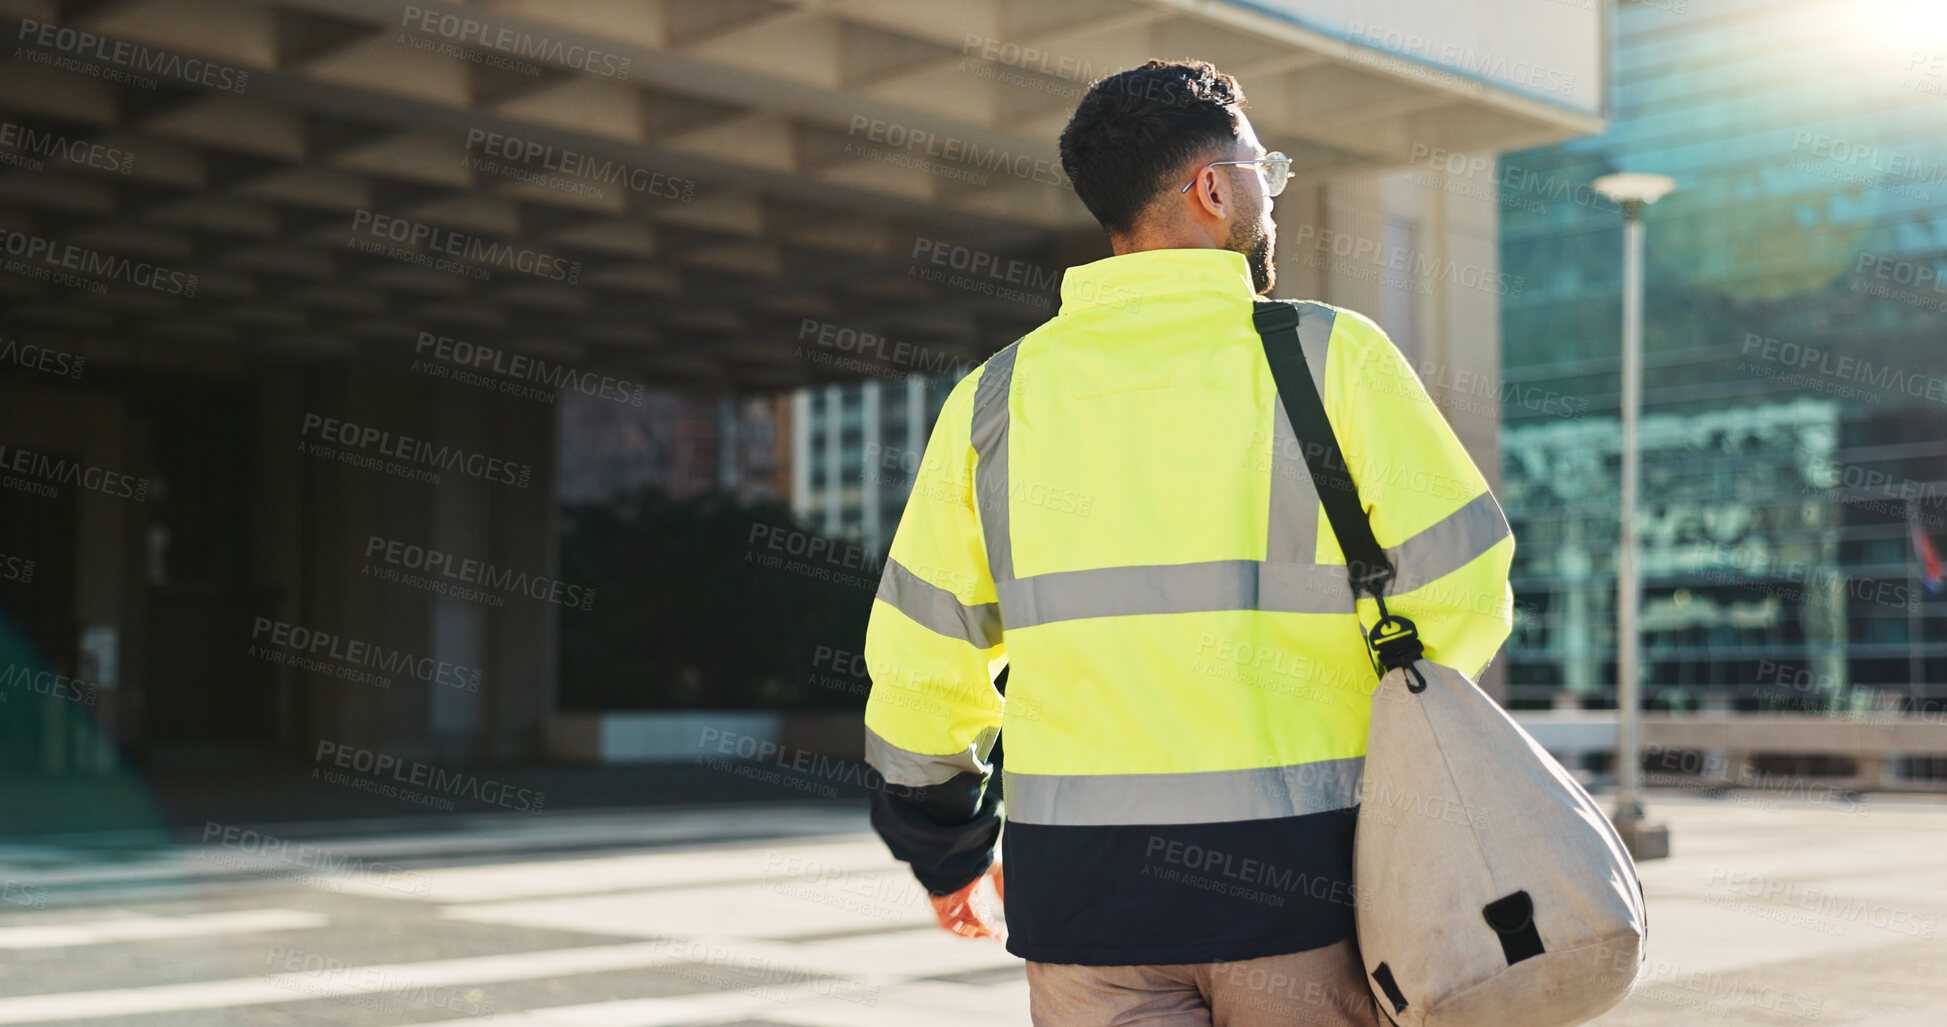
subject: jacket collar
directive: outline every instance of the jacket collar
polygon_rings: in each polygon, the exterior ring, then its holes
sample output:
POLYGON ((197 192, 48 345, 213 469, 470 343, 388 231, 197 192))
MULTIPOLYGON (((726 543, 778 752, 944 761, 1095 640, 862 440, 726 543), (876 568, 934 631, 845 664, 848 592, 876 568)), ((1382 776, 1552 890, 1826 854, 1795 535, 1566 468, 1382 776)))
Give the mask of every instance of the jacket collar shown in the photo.
POLYGON ((1129 253, 1070 268, 1062 278, 1060 315, 1096 307, 1136 305, 1165 293, 1201 292, 1226 294, 1247 302, 1256 299, 1248 266, 1243 254, 1221 249, 1157 249, 1129 253))

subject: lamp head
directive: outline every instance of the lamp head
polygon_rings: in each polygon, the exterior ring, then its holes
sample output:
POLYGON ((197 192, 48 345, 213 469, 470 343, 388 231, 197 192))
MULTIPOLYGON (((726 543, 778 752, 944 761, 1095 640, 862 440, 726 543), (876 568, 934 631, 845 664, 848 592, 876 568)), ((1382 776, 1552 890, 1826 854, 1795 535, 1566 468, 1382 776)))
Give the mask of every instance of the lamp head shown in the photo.
POLYGON ((1653 204, 1676 188, 1676 181, 1669 176, 1640 173, 1616 173, 1599 177, 1591 185, 1595 191, 1620 205, 1636 204, 1645 205, 1653 204))

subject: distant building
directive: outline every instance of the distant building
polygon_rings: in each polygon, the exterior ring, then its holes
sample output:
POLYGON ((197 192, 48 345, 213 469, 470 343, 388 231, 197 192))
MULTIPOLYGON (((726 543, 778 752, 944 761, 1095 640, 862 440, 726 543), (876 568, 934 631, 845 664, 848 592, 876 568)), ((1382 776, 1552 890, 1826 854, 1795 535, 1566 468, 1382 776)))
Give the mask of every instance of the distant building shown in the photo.
POLYGON ((1621 170, 1671 174, 1680 188, 1647 211, 1642 527, 1644 694, 1651 707, 1765 709, 1906 708, 1947 698, 1947 607, 1918 582, 1912 530, 1947 538, 1947 364, 1939 357, 1947 316, 1947 158, 1936 75, 1906 71, 1911 51, 1858 24, 1854 5, 1831 0, 1787 5, 1727 4, 1707 18, 1646 3, 1621 3, 1610 13, 1612 121, 1606 133, 1503 156, 1499 168, 1502 268, 1526 287, 1502 299, 1502 496, 1516 532, 1517 628, 1505 655, 1516 705, 1613 703, 1622 239, 1618 209, 1587 188, 1597 176, 1621 170))
POLYGON ((800 521, 825 534, 857 542, 869 552, 878 553, 890 545, 932 427, 957 377, 913 374, 892 382, 873 379, 801 389, 791 395, 790 493, 792 508, 800 521))

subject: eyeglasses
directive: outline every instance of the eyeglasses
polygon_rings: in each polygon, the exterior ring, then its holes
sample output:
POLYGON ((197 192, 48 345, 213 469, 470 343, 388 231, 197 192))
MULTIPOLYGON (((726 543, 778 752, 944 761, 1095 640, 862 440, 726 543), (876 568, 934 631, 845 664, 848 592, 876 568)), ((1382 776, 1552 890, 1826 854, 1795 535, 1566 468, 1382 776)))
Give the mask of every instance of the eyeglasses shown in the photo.
MULTIPOLYGON (((1283 190, 1289 179, 1291 164, 1291 159, 1281 152, 1273 151, 1262 158, 1243 160, 1218 161, 1205 165, 1206 168, 1222 165, 1263 165, 1260 169, 1268 188, 1268 196, 1277 197, 1283 190)), ((1194 178, 1178 192, 1185 193, 1196 183, 1194 178)))

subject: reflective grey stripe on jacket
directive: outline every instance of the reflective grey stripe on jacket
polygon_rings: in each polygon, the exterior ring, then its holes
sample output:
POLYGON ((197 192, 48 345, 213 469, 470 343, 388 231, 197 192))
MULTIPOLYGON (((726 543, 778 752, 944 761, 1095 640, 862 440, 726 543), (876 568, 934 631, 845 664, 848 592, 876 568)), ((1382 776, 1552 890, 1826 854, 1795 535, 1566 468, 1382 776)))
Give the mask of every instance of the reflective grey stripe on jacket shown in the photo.
POLYGON ((1007 816, 1011 822, 1057 826, 1214 823, 1281 818, 1348 808, 1358 804, 1364 757, 1352 757, 1285 766, 1209 772, 1088 775, 1043 775, 1003 770, 1007 816))
POLYGON ((1486 552, 1510 534, 1510 527, 1500 506, 1491 493, 1484 492, 1451 514, 1397 546, 1387 548, 1386 552, 1396 571, 1395 581, 1388 588, 1388 594, 1404 594, 1451 574, 1486 552))
POLYGON ((962 752, 940 755, 924 754, 901 748, 887 741, 872 729, 867 727, 864 750, 865 762, 877 770, 889 784, 908 787, 928 787, 944 783, 963 773, 974 773, 984 777, 991 769, 986 759, 999 732, 998 728, 988 729, 962 752))
POLYGON ((1008 496, 1009 470, 1009 404, 1019 340, 1004 347, 986 362, 976 385, 971 412, 970 440, 977 457, 973 487, 992 579, 998 582, 1014 578, 1008 496))
MULTIPOLYGON (((1314 614, 1351 613, 1345 566, 1341 565, 1243 560, 1128 566, 1054 572, 996 582, 999 604, 961 604, 950 591, 927 584, 889 560, 878 595, 924 626, 984 649, 999 643, 1002 624, 1013 629, 1094 617, 1243 610, 1314 614)), ((1454 513, 1387 551, 1398 573, 1389 594, 1403 595, 1456 571, 1509 535, 1508 523, 1491 494, 1483 493, 1454 513)), ((1307 504, 1316 525, 1316 499, 1307 504)))
POLYGON ((889 604, 920 625, 947 637, 964 640, 977 648, 986 649, 1000 643, 1002 631, 998 603, 963 604, 951 590, 927 582, 895 560, 887 559, 875 598, 889 604))

